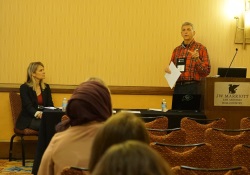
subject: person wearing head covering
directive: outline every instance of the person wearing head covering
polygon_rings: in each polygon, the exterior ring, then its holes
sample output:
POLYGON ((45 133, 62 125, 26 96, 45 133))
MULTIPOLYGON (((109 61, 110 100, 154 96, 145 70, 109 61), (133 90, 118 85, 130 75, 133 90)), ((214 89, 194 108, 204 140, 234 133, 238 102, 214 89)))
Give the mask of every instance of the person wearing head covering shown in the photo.
POLYGON ((20 86, 20 95, 22 103, 22 110, 17 120, 16 124, 16 128, 22 130, 28 128, 38 131, 40 126, 42 115, 42 111, 43 107, 50 106, 50 107, 54 106, 52 99, 50 87, 48 84, 44 83, 45 76, 44 65, 40 62, 31 62, 28 67, 27 70, 27 79, 25 83, 20 86))
POLYGON ((88 81, 79 85, 74 91, 69 101, 66 109, 66 113, 67 117, 62 122, 58 124, 56 128, 58 132, 54 135, 42 158, 40 166, 38 171, 38 175, 60 175, 64 168, 68 166, 74 166, 87 167, 89 162, 90 152, 93 140, 96 134, 99 129, 103 124, 112 114, 112 110, 111 97, 109 89, 103 83, 96 81, 88 81))

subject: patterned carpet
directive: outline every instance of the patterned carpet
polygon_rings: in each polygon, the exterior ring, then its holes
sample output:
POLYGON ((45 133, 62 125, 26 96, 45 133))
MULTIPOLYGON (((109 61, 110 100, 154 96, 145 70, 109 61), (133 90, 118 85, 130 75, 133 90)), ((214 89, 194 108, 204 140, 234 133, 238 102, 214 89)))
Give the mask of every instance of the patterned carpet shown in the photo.
POLYGON ((6 159, 0 159, 0 175, 14 175, 18 174, 25 175, 31 175, 32 168, 33 164, 33 160, 26 160, 26 167, 22 166, 22 161, 20 160, 16 161, 12 161, 10 162, 6 159))

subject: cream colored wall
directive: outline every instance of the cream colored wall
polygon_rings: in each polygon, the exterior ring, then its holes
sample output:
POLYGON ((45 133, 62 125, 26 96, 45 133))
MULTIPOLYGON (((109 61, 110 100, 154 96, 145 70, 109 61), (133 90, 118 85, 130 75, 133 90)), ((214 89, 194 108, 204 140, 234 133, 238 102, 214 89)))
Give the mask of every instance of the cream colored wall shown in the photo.
MULTIPOLYGON (((112 95, 112 99, 113 107, 115 108, 132 109, 141 108, 139 109, 158 108, 158 110, 161 106, 161 101, 164 97, 165 98, 167 102, 168 108, 171 109, 171 100, 172 100, 171 96, 165 97, 167 96, 143 95, 112 95)), ((9 142, 10 138, 13 134, 13 124, 11 116, 11 111, 8 93, 7 92, 4 92, 0 93, 0 114, 1 118, 0 127, 1 128, 0 135, 0 142, 9 142)), ((53 101, 55 106, 61 106, 62 99, 65 97, 69 99, 71 95, 72 94, 52 94, 53 101)))
MULTIPOLYGON (((248 44, 245 50, 239 45, 234 44, 235 20, 225 12, 226 8, 231 0, 112 0, 8 0, 0 0, 0 74, 0 83, 21 83, 25 81, 26 68, 30 62, 40 60, 46 65, 46 81, 51 84, 78 84, 90 76, 98 76, 104 79, 108 85, 141 86, 168 86, 163 77, 163 69, 169 62, 172 50, 181 43, 180 26, 185 20, 195 23, 196 33, 195 39, 207 46, 211 60, 212 69, 211 76, 216 74, 218 66, 228 67, 235 52, 235 48, 239 47, 239 53, 231 67, 250 67, 250 48, 248 44)), ((241 4, 245 0, 237 0, 241 4)))

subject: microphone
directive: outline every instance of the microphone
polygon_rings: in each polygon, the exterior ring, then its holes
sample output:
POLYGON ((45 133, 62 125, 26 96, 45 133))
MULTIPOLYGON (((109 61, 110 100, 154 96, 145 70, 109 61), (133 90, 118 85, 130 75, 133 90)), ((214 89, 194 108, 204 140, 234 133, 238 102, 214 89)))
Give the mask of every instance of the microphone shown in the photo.
POLYGON ((238 50, 238 48, 236 48, 236 51, 230 64, 225 75, 226 78, 227 76, 227 75, 232 64, 232 63, 234 60, 237 54, 238 50))

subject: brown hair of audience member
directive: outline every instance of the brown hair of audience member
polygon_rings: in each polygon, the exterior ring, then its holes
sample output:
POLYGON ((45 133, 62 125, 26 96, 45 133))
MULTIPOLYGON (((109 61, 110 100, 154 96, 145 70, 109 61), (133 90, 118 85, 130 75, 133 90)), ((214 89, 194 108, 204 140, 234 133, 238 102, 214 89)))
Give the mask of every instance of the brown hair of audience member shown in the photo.
POLYGON ((108 149, 97 164, 94 170, 90 175, 172 175, 171 169, 167 162, 154 150, 148 145, 144 143, 132 140, 118 144, 114 145, 108 149))
POLYGON ((134 114, 125 112, 121 112, 114 115, 107 120, 104 125, 98 132, 93 142, 89 166, 89 171, 92 172, 95 166, 101 157, 108 148, 113 145, 119 143, 123 142, 127 140, 136 140, 149 144, 149 138, 145 125, 144 121, 139 117, 138 117, 134 114))
POLYGON ((60 122, 56 127, 57 132, 63 131, 65 130, 70 126, 75 126, 80 125, 94 121, 101 122, 102 122, 109 118, 112 114, 112 108, 111 97, 110 92, 106 85, 98 81, 88 81, 81 83, 74 91, 68 103, 66 110, 66 114, 68 118, 65 119, 60 122))

